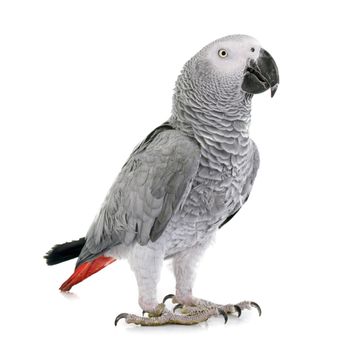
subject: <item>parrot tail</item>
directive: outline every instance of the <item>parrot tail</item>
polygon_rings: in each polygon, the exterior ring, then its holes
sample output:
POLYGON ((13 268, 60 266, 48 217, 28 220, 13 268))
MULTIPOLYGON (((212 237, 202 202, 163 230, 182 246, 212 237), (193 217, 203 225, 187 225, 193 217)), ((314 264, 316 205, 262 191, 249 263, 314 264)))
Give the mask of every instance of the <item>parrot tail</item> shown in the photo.
POLYGON ((99 256, 93 260, 85 262, 77 266, 73 274, 63 283, 59 289, 63 292, 67 292, 75 285, 79 283, 85 279, 99 271, 116 260, 115 258, 103 256, 99 256))
POLYGON ((78 257, 86 241, 85 237, 84 237, 74 241, 56 245, 43 257, 45 258, 48 265, 53 265, 58 264, 71 259, 78 257))

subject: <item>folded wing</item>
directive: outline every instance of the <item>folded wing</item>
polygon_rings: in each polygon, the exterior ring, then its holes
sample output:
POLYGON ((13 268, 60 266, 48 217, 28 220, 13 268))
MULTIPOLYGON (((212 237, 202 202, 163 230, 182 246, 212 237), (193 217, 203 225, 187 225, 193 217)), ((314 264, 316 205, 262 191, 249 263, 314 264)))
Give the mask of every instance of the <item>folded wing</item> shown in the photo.
POLYGON ((121 243, 130 244, 135 241, 142 245, 146 244, 150 241, 155 241, 161 236, 170 220, 186 198, 199 165, 200 153, 199 147, 194 140, 169 127, 156 129, 133 153, 122 169, 105 200, 99 214, 92 225, 86 237, 86 243, 78 259, 77 266, 104 254, 107 250, 121 243))

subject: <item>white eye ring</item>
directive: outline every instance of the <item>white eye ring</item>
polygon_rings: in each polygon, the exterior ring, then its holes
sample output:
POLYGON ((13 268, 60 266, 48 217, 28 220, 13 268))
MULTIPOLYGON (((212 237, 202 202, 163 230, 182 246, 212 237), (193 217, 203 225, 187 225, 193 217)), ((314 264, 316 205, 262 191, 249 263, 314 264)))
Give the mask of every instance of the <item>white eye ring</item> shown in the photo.
POLYGON ((227 50, 223 49, 221 49, 218 51, 218 55, 222 58, 224 58, 228 56, 228 54, 227 50))

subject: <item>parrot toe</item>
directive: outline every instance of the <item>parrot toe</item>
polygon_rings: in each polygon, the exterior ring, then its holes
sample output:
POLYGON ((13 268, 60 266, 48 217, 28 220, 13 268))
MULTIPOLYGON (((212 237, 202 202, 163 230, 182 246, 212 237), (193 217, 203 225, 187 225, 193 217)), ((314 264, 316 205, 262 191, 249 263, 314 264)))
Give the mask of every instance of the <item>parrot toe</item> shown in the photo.
POLYGON ((162 315, 165 309, 165 304, 163 303, 159 303, 161 304, 158 304, 156 308, 151 311, 145 311, 148 313, 148 317, 158 317, 162 315))
POLYGON ((235 310, 237 313, 237 317, 239 318, 240 317, 242 312, 241 308, 237 305, 234 305, 235 310))
POLYGON ((176 296, 173 294, 170 294, 166 295, 163 299, 162 303, 165 304, 165 303, 168 299, 172 299, 176 296))
POLYGON ((262 312, 261 308, 256 302, 250 301, 244 301, 234 305, 226 305, 229 307, 233 308, 233 309, 238 315, 239 318, 243 310, 251 310, 252 308, 256 308, 258 312, 259 316, 261 316, 262 312))
POLYGON ((199 313, 205 312, 207 310, 216 309, 218 314, 222 314, 224 316, 223 312, 236 316, 238 318, 242 315, 242 310, 256 308, 260 317, 262 312, 260 306, 256 302, 248 301, 244 301, 237 304, 225 304, 227 305, 218 304, 202 299, 196 299, 196 305, 190 304, 192 305, 182 304, 178 304, 173 308, 173 312, 180 309, 181 314, 192 315, 199 313))
POLYGON ((163 303, 159 303, 156 308, 150 311, 143 310, 142 316, 143 315, 146 313, 148 313, 148 317, 158 317, 162 315, 165 310, 165 304, 163 303))
POLYGON ((253 307, 255 307, 258 311, 260 317, 262 313, 262 312, 261 308, 258 304, 254 302, 250 302, 250 306, 253 307))
POLYGON ((184 305, 182 304, 178 304, 173 308, 173 312, 174 312, 178 309, 182 309, 184 305))
POLYGON ((226 324, 228 320, 228 316, 226 312, 224 310, 220 309, 218 309, 218 312, 224 317, 225 323, 226 324))
POLYGON ((116 327, 120 319, 125 318, 125 319, 127 318, 129 314, 125 313, 120 313, 122 314, 119 314, 116 318, 114 323, 116 327))

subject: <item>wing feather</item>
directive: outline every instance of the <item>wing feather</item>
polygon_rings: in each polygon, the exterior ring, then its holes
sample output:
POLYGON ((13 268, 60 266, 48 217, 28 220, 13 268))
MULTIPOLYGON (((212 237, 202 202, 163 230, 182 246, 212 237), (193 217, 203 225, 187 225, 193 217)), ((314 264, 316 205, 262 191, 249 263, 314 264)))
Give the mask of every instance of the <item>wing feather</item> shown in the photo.
POLYGON ((168 128, 162 129, 156 128, 157 134, 149 137, 136 148, 129 159, 125 164, 107 196, 99 213, 86 236, 86 243, 79 258, 77 265, 96 257, 117 244, 130 244, 135 241, 142 245, 147 244, 150 240, 154 242, 161 236, 170 220, 185 200, 199 165, 200 155, 199 147, 195 140, 177 131, 168 128))

